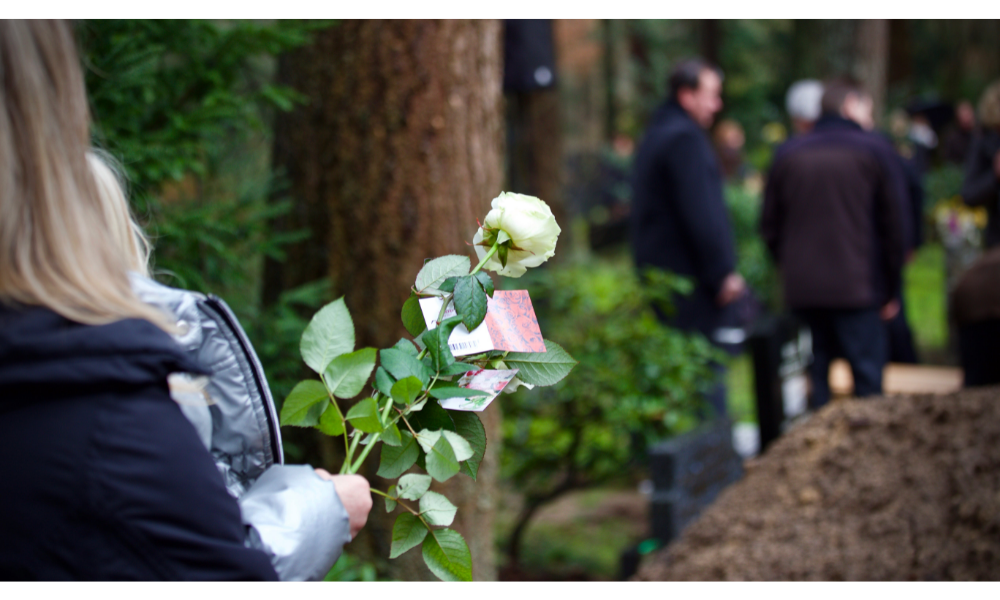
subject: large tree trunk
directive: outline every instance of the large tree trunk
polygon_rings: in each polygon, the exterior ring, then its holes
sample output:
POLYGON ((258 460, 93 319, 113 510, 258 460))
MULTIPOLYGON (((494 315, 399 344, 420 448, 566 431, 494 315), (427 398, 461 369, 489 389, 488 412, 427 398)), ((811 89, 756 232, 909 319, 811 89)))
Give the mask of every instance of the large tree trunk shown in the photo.
MULTIPOLYGON (((307 244, 292 249, 283 271, 270 267, 265 283, 281 290, 326 274, 332 280, 335 296, 345 295, 356 326, 357 346, 389 347, 406 334, 400 320, 400 309, 424 259, 449 254, 475 255, 468 243, 500 188, 502 176, 501 25, 496 21, 405 21, 347 21, 317 34, 314 44, 282 57, 280 80, 308 95, 309 105, 278 120, 275 133, 275 164, 287 174, 296 209, 281 225, 286 230, 308 227, 314 236, 307 244)), ((465 536, 472 552, 475 579, 494 580, 493 521, 500 436, 498 401, 482 414, 490 445, 475 484, 462 474, 435 488, 445 493, 459 508, 455 527, 465 536)), ((395 514, 387 515, 378 499, 363 533, 346 550, 376 557, 387 557, 395 514)), ((395 579, 433 579, 416 549, 389 564, 395 579)), ((374 476, 379 453, 372 453, 366 472, 374 487, 386 489, 387 483, 374 476)))
POLYGON ((881 122, 886 103, 886 91, 888 70, 889 30, 889 21, 885 19, 871 19, 859 21, 856 33, 856 48, 857 72, 862 83, 872 96, 874 104, 874 114, 876 122, 881 122))

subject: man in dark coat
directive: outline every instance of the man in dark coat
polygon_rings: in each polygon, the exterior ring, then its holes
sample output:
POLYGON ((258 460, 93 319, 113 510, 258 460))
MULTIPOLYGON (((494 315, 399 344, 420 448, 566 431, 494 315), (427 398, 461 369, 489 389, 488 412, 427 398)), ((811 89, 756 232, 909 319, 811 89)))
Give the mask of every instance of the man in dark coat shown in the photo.
MULTIPOLYGON (((725 308, 745 292, 745 281, 735 271, 735 256, 733 235, 723 198, 722 177, 706 129, 711 126, 714 116, 721 108, 721 73, 703 61, 692 59, 679 63, 669 79, 670 97, 654 114, 635 157, 631 233, 634 256, 638 268, 656 267, 694 279, 694 291, 688 296, 674 296, 674 315, 659 315, 668 324, 683 330, 700 332, 710 339, 722 323, 725 308)), ((710 394, 709 400, 717 412, 725 414, 725 389, 720 387, 710 394)))
POLYGON ((761 233, 779 267, 783 281, 786 306, 794 311, 812 330, 814 361, 810 369, 813 386, 812 407, 823 406, 829 399, 828 371, 832 355, 843 355, 851 365, 857 397, 882 393, 882 372, 888 355, 885 321, 899 312, 898 294, 908 231, 907 223, 902 214, 907 201, 905 181, 891 144, 876 134, 864 131, 861 125, 870 125, 871 99, 853 82, 843 81, 827 84, 822 103, 823 114, 812 132, 787 142, 776 154, 767 183, 761 223, 761 233))

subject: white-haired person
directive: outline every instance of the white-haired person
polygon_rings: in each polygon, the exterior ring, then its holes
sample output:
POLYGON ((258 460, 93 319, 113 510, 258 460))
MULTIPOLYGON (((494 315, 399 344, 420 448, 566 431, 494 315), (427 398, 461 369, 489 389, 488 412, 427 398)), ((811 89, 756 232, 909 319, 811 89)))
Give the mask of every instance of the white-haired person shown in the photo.
POLYGON ((129 280, 130 261, 110 233, 104 206, 87 158, 90 141, 90 118, 82 71, 71 28, 67 22, 0 20, 0 401, 0 482, 0 580, 274 580, 278 576, 266 551, 249 546, 239 504, 229 492, 208 450, 169 392, 170 374, 212 375, 208 368, 190 358, 171 336, 183 330, 172 318, 137 297, 129 280))
POLYGON ((786 94, 786 109, 791 120, 794 132, 798 135, 808 133, 821 115, 821 101, 824 90, 823 85, 819 80, 805 79, 793 83, 789 88, 786 94))
POLYGON ((218 297, 165 286, 150 279, 149 265, 151 245, 132 215, 124 191, 124 179, 109 156, 93 151, 88 154, 110 235, 130 264, 132 288, 142 300, 164 311, 176 320, 174 338, 190 358, 212 371, 202 387, 174 378, 173 395, 210 452, 230 494, 239 501, 244 524, 247 529, 247 545, 265 551, 281 580, 321 580, 340 556, 342 548, 366 522, 372 502, 367 480, 358 475, 335 475, 303 465, 284 465, 279 422, 265 374, 250 342, 230 308, 218 297))

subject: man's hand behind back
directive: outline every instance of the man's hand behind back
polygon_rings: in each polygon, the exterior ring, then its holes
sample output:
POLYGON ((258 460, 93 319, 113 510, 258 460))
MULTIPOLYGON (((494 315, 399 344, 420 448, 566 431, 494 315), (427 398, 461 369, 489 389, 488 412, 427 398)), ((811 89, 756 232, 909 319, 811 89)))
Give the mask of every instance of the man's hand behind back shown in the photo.
POLYGON ((740 274, 733 272, 726 276, 721 286, 716 300, 719 306, 724 306, 736 300, 746 292, 746 282, 740 274))

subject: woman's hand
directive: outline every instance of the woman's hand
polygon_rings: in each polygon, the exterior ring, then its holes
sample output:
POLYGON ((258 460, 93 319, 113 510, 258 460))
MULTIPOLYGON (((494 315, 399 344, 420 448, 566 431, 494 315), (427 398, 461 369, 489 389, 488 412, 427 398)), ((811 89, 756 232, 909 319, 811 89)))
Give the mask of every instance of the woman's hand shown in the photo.
POLYGON ((315 472, 323 479, 333 482, 336 491, 349 517, 350 533, 352 540, 365 525, 370 511, 373 505, 369 482, 363 477, 359 475, 333 475, 325 470, 317 468, 315 472))

